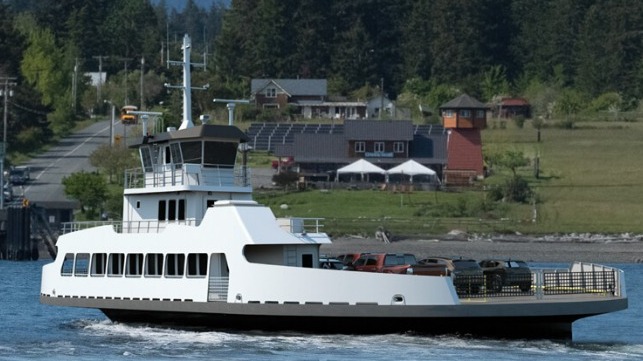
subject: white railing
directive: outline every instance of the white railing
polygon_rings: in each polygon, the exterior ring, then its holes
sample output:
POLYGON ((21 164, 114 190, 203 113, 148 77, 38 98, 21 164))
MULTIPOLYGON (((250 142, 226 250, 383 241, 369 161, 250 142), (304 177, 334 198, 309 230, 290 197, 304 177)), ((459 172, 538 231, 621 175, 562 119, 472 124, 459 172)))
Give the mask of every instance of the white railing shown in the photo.
POLYGON ((179 225, 198 226, 202 220, 190 219, 186 220, 169 221, 129 221, 125 222, 121 221, 91 221, 65 222, 61 223, 61 234, 64 234, 86 229, 107 225, 112 226, 117 233, 158 233, 164 230, 169 225, 174 224, 179 225))
POLYGON ((246 187, 250 185, 250 168, 243 166, 236 166, 208 164, 187 164, 167 164, 154 166, 151 170, 145 172, 139 168, 126 170, 125 175, 125 189, 136 188, 149 188, 188 185, 198 186, 202 185, 209 186, 235 186, 246 187))

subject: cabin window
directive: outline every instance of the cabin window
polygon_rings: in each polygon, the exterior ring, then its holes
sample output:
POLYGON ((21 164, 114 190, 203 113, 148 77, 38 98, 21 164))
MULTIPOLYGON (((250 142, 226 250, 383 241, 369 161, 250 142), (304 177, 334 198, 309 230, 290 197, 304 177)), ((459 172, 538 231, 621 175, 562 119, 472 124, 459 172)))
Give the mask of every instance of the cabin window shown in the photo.
POLYGON ((125 259, 124 254, 109 254, 108 259, 108 276, 122 276, 124 269, 124 261, 125 259))
POLYGON ((302 267, 307 268, 313 268, 313 259, 312 254, 303 254, 302 257, 302 267))
POLYGON ((462 109, 464 110, 460 110, 460 116, 463 117, 467 118, 471 117, 471 112, 470 110, 466 110, 462 109))
POLYGON ((355 152, 357 153, 361 153, 365 152, 365 142, 361 141, 357 142, 355 142, 355 152))
POLYGON ((238 143, 234 142, 223 142, 207 141, 204 145, 204 160, 203 165, 207 167, 217 167, 232 168, 234 165, 236 160, 238 143))
POLYGON ((89 268, 89 260, 90 258, 88 253, 80 253, 76 255, 76 257, 74 270, 74 274, 77 276, 87 276, 89 268))
POLYGON ((207 254, 203 254, 199 253, 200 254, 188 254, 187 267, 187 277, 205 277, 207 273, 207 261, 208 259, 207 254))
POLYGON ((383 142, 375 142, 374 145, 374 152, 384 152, 385 148, 385 143, 383 142))
POLYGON ((147 254, 145 264, 146 264, 145 269, 145 276, 155 277, 159 277, 162 275, 163 267, 163 254, 157 253, 147 254))
POLYGON ((452 117, 454 115, 453 110, 446 110, 444 111, 443 112, 443 116, 448 117, 452 117))
POLYGON ((141 203, 142 202, 138 201, 136 203, 136 208, 139 209, 140 209, 141 203))
POLYGON ((185 255, 183 254, 169 254, 166 256, 165 275, 167 277, 181 277, 184 275, 185 255))
POLYGON ((166 201, 164 200, 160 200, 158 204, 158 220, 165 220, 166 218, 166 201))
POLYGON ((180 144, 176 143, 172 143, 169 148, 171 155, 171 162, 175 164, 177 169, 178 168, 182 168, 179 166, 181 166, 183 162, 183 158, 181 152, 180 144))
POLYGON ((143 254, 128 254, 127 257, 126 276, 135 276, 137 277, 142 275, 143 265, 143 254))
POLYGON ((199 141, 194 141, 190 142, 182 142, 180 145, 184 163, 198 164, 202 164, 202 143, 199 141))
POLYGON ((177 219, 180 220, 185 220, 185 201, 184 199, 180 199, 178 202, 178 212, 177 219))
POLYGON ((91 276, 104 276, 105 274, 106 267, 107 263, 107 254, 103 253, 92 254, 91 269, 91 276))
POLYGON ((485 111, 483 110, 477 110, 476 113, 476 117, 479 118, 485 118, 485 111))
POLYGON ((404 142, 394 142, 394 152, 397 153, 403 153, 404 151, 404 142))
POLYGON ((141 147, 139 151, 143 168, 145 172, 152 172, 153 170, 153 163, 152 158, 151 151, 150 147, 141 147))
POLYGON ((275 98, 277 95, 277 89, 273 87, 269 87, 271 88, 266 88, 265 93, 265 94, 267 98, 275 98))
POLYGON ((64 276, 70 276, 73 274, 74 258, 74 254, 72 253, 67 253, 64 258, 62 268, 60 273, 64 276))
POLYGON ((168 205, 168 215, 167 219, 171 221, 175 220, 176 218, 176 200, 169 200, 168 205))

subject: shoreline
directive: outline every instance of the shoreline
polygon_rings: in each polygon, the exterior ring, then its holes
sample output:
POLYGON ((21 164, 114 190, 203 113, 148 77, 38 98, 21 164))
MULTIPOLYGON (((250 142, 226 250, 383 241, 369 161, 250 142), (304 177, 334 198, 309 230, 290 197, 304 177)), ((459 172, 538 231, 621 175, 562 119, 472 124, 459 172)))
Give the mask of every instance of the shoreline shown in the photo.
POLYGON ((331 245, 321 245, 321 252, 326 255, 335 256, 344 253, 365 252, 412 253, 419 259, 430 257, 468 258, 477 260, 497 258, 523 260, 529 262, 558 263, 570 263, 575 261, 608 264, 631 263, 643 263, 643 241, 637 237, 585 236, 580 237, 558 236, 535 237, 521 236, 503 236, 484 238, 471 238, 459 236, 449 236, 427 239, 411 239, 397 240, 387 244, 375 238, 366 238, 354 236, 336 238, 331 245))

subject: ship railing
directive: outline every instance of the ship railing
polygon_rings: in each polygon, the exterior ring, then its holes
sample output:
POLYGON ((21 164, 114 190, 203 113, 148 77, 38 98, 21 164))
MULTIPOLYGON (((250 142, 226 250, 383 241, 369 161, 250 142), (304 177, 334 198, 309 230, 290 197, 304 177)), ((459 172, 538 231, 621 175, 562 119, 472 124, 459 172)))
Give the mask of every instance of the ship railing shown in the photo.
POLYGON ((183 163, 179 164, 170 164, 156 165, 144 170, 140 168, 125 170, 125 189, 138 188, 149 188, 173 186, 215 186, 246 187, 250 185, 250 169, 245 166, 237 166, 214 164, 204 164, 183 163))
POLYGON ((292 218, 281 218, 277 219, 279 226, 283 229, 295 234, 318 233, 322 233, 324 225, 322 224, 323 218, 301 218, 296 217, 292 218))
POLYGON ((526 288, 526 279, 514 280, 506 283, 501 287, 495 287, 489 284, 490 278, 483 276, 471 276, 461 275, 457 277, 456 291, 461 299, 473 298, 530 296, 543 299, 549 296, 572 295, 593 295, 599 297, 625 297, 625 292, 623 271, 615 268, 589 263, 574 263, 570 269, 532 269, 530 286, 526 288))
POLYGON ((64 234, 86 229, 102 226, 112 226, 117 233, 158 233, 164 230, 169 225, 173 224, 180 225, 197 226, 200 224, 200 220, 194 219, 185 219, 187 220, 165 221, 88 221, 66 222, 61 222, 61 234, 64 234))

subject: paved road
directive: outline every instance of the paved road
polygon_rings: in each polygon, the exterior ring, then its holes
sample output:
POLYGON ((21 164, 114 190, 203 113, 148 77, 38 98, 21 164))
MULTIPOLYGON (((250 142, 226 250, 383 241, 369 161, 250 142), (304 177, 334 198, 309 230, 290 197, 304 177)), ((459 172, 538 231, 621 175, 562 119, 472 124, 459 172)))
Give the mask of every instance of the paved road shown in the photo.
POLYGON ((96 169, 90 165, 88 157, 98 146, 109 142, 110 132, 109 121, 100 121, 64 139, 44 153, 34 158, 26 164, 31 168, 31 181, 23 187, 14 187, 14 195, 23 195, 32 202, 61 202, 70 200, 65 196, 61 178, 82 170, 89 171, 96 169))

